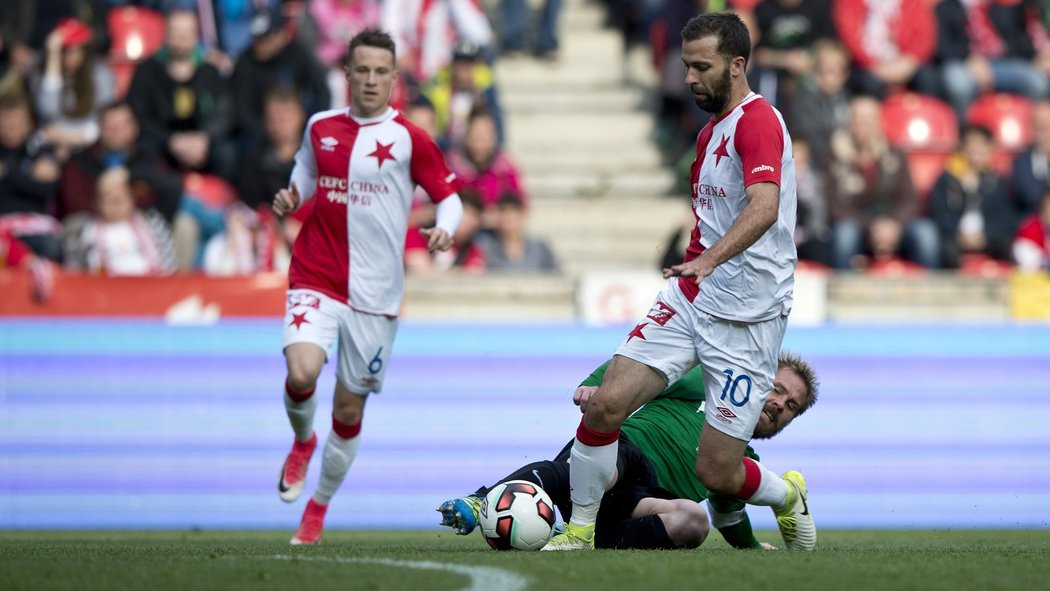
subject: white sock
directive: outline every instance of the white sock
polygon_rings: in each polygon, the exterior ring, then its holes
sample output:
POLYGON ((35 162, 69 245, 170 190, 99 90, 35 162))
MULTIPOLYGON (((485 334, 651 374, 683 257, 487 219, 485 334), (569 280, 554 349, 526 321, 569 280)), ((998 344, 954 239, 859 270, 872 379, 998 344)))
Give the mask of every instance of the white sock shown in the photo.
MULTIPOLYGON (((754 478, 759 478, 757 487, 750 497, 743 500, 752 505, 769 506, 778 508, 783 505, 789 492, 789 485, 776 473, 765 468, 759 463, 749 458, 744 458, 744 463, 747 479, 753 482, 754 478)), ((745 487, 749 486, 745 481, 745 487)))
POLYGON ((316 396, 312 396, 301 402, 297 402, 290 397, 286 392, 284 395, 284 401, 287 415, 297 440, 301 442, 305 442, 309 440, 313 433, 313 424, 316 407, 316 396))
POLYGON ((618 451, 618 439, 604 446, 591 446, 581 443, 577 437, 571 450, 569 475, 570 485, 570 495, 573 505, 570 523, 575 526, 589 526, 595 523, 600 503, 608 485, 612 482, 615 474, 618 451))
POLYGON ((342 438, 333 431, 329 435, 323 451, 321 476, 313 499, 316 503, 327 505, 343 481, 356 454, 361 439, 359 435, 349 439, 342 438))

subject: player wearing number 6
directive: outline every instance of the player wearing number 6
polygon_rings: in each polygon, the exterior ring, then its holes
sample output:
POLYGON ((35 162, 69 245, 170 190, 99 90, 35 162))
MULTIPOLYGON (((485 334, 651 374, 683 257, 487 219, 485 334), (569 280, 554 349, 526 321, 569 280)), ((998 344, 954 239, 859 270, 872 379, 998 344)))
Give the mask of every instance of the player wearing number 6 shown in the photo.
POLYGON ((337 342, 337 369, 331 430, 323 450, 320 480, 291 544, 320 543, 327 505, 344 478, 359 446, 364 405, 369 394, 381 390, 395 334, 403 293, 403 254, 409 209, 417 184, 437 203, 436 228, 423 230, 431 250, 448 250, 462 214, 458 183, 433 140, 387 103, 397 75, 394 43, 387 33, 368 28, 350 40, 346 73, 351 92, 350 108, 316 113, 308 122, 287 190, 279 191, 272 206, 278 216, 293 212, 305 199, 314 199, 314 207, 293 247, 282 339, 287 368, 283 401, 296 438, 278 477, 278 493, 285 502, 294 502, 303 491, 307 467, 318 441, 313 429, 316 381, 332 344, 337 342))
POLYGON ((796 253, 793 241, 796 213, 795 175, 790 138, 780 113, 749 88, 745 75, 752 44, 745 24, 733 13, 713 13, 693 17, 682 30, 685 80, 698 106, 714 115, 696 138, 696 158, 691 168, 692 206, 696 220, 684 263, 663 270, 669 282, 646 317, 630 332, 586 408, 571 451, 570 475, 572 514, 564 535, 554 537, 544 550, 593 549, 594 527, 602 495, 614 476, 620 427, 629 415, 699 364, 705 385, 706 426, 700 434, 695 468, 701 483, 714 494, 774 508, 787 548, 813 548, 817 535, 807 507, 805 481, 796 471, 782 477, 744 455, 772 384, 792 299, 796 253))

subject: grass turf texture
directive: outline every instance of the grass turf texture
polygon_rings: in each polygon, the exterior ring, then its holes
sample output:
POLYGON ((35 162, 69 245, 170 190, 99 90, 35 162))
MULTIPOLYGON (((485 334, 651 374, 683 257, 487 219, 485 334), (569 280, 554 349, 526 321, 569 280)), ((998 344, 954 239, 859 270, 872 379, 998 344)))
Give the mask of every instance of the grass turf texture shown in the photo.
MULTIPOLYGON (((320 547, 289 547, 288 532, 238 531, 0 532, 0 587, 7 590, 94 589, 223 589, 338 591, 487 589, 493 580, 525 582, 525 589, 578 591, 712 589, 720 591, 767 589, 844 590, 935 589, 1040 589, 1050 581, 1050 530, 985 531, 910 530, 906 531, 820 531, 820 549, 811 553, 731 550, 715 534, 702 549, 691 551, 603 551, 580 553, 496 552, 488 549, 478 534, 462 537, 436 532, 329 531, 320 547), (466 573, 435 568, 434 564, 497 568, 497 579, 477 579, 466 573)), ((762 532, 759 539, 776 541, 776 533, 762 532)))

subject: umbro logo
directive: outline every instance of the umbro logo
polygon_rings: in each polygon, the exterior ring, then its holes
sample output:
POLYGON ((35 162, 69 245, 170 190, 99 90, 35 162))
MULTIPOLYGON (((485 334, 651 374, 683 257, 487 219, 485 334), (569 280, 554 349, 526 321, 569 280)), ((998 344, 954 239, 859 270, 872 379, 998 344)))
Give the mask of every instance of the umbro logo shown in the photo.
POLYGON ((327 151, 334 151, 339 142, 334 137, 328 136, 320 140, 321 145, 321 149, 327 151))
POLYGON ((737 418, 733 411, 725 407, 716 406, 716 408, 719 414, 728 419, 737 418))

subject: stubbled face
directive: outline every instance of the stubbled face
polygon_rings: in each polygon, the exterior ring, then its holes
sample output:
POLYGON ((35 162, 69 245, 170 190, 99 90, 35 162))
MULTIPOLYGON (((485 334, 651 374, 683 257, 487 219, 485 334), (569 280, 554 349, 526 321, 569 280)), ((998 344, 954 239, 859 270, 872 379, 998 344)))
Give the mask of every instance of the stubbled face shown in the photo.
POLYGON ((305 119, 305 114, 301 106, 295 100, 271 100, 266 103, 264 111, 264 123, 268 135, 273 141, 278 142, 296 141, 301 135, 305 119))
POLYGON ((706 112, 720 115, 726 108, 730 99, 731 83, 731 62, 718 52, 718 38, 714 36, 707 36, 696 40, 683 42, 682 59, 686 69, 685 81, 697 105, 706 112))
POLYGON ((368 118, 379 115, 386 109, 393 85, 397 78, 393 54, 385 49, 367 46, 358 46, 354 50, 349 64, 346 69, 347 80, 351 89, 351 111, 356 116, 368 118))
POLYGON ((0 145, 9 149, 15 149, 23 145, 27 140, 33 128, 30 114, 27 108, 19 107, 0 111, 0 145))
POLYGON ((848 124, 850 134, 857 144, 867 144, 882 137, 881 111, 879 104, 875 99, 865 97, 856 99, 851 104, 850 114, 848 124))
POLYGON ((849 74, 849 65, 845 55, 836 51, 826 51, 817 54, 814 66, 814 78, 818 87, 822 91, 827 94, 835 94, 844 88, 849 74))
POLYGON ((170 15, 166 24, 166 39, 165 43, 169 52, 174 59, 187 59, 191 57, 197 46, 199 39, 196 19, 191 13, 177 12, 170 15))
POLYGON ((993 159, 993 143, 983 135, 979 133, 968 133, 964 138, 962 144, 962 152, 966 160, 971 167, 976 170, 986 170, 992 167, 993 159))
POLYGON ((764 407, 754 433, 754 439, 767 439, 773 437, 794 420, 806 399, 806 384, 793 369, 781 367, 774 376, 774 388, 766 397, 764 407))
POLYGON ((136 139, 139 131, 137 123, 130 108, 124 107, 107 111, 101 118, 100 129, 100 144, 108 151, 121 152, 130 148, 136 139))

